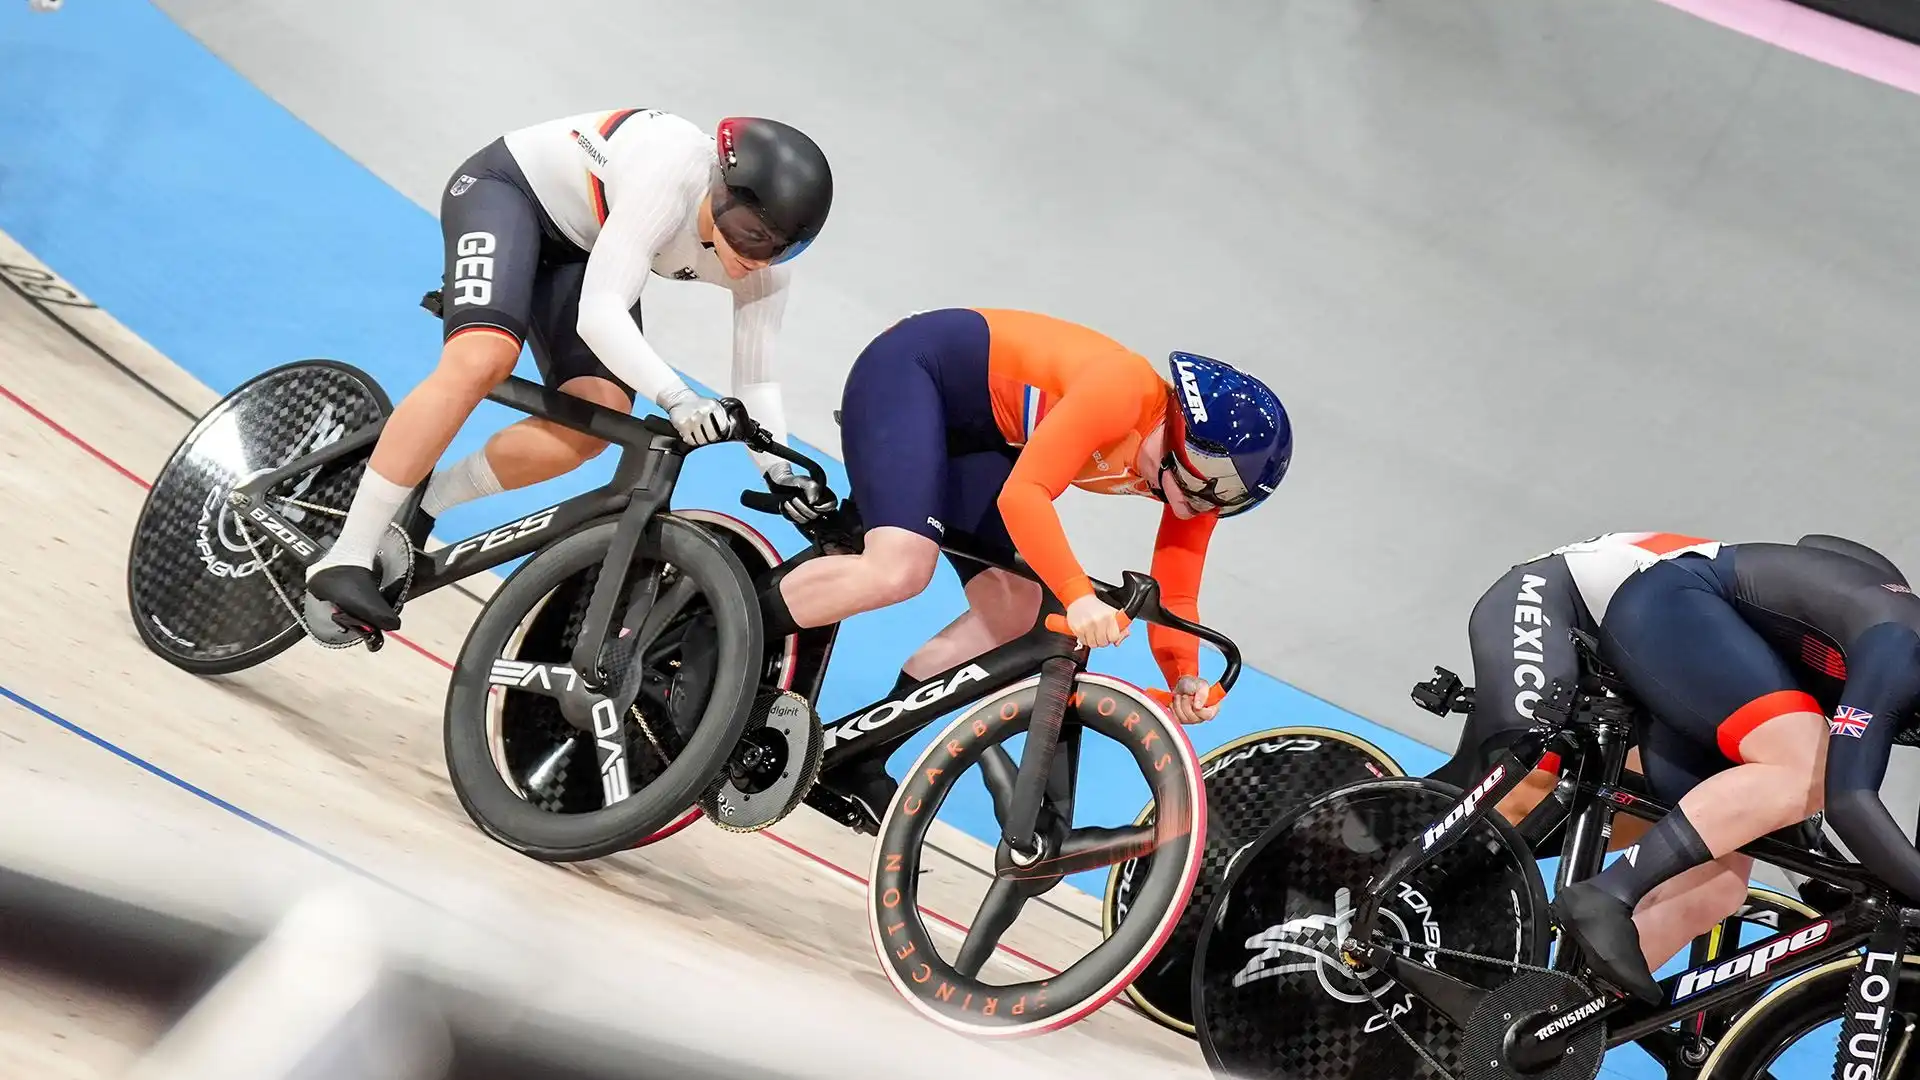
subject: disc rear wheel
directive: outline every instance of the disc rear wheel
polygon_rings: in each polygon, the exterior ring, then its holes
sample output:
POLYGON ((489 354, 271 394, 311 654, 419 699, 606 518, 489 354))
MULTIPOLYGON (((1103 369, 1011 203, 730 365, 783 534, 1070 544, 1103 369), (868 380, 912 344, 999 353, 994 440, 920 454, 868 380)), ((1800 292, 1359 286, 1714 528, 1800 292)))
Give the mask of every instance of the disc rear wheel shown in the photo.
MULTIPOLYGON (((1457 1077, 1463 1032, 1443 1014, 1381 972, 1355 972, 1342 961, 1338 944, 1348 936, 1365 887, 1399 850, 1445 813, 1459 797, 1459 789, 1428 778, 1400 778, 1357 783, 1329 793, 1279 821, 1235 860, 1200 933, 1192 993, 1199 1040, 1209 1066, 1238 1077, 1283 1080, 1374 1080, 1379 1077, 1438 1078, 1412 1040, 1457 1077)), ((1498 815, 1481 820, 1383 899, 1379 926, 1397 951, 1463 981, 1490 988, 1506 981, 1512 963, 1544 964, 1548 942, 1544 886, 1531 851, 1498 815), (1479 961, 1438 953, 1439 948, 1472 954, 1479 961)))
MULTIPOLYGON (((308 360, 282 366, 252 378, 222 399, 187 432, 149 491, 135 527, 128 560, 128 601, 137 632, 150 650, 176 666, 200 674, 230 673, 261 663, 296 643, 306 632, 297 610, 305 590, 305 564, 259 525, 243 519, 227 502, 233 488, 386 418, 392 406, 379 384, 356 368, 332 361, 308 360)), ((265 501, 324 550, 333 542, 368 461, 364 451, 296 475, 265 494, 265 501)))
MULTIPOLYGON (((1316 727, 1284 727, 1251 734, 1210 750, 1199 760, 1206 790, 1208 830, 1201 872, 1185 911, 1166 945, 1127 990, 1128 996, 1150 1017, 1173 1030, 1192 1035, 1191 988, 1195 949, 1203 920, 1234 856, 1275 822, 1324 793, 1353 782, 1402 775, 1402 770, 1383 750, 1349 733, 1316 727)), ((1114 866, 1102 906, 1105 933, 1115 933, 1131 914, 1138 887, 1155 856, 1149 855, 1114 866)), ((1135 821, 1142 826, 1153 821, 1153 806, 1146 807, 1135 821)))

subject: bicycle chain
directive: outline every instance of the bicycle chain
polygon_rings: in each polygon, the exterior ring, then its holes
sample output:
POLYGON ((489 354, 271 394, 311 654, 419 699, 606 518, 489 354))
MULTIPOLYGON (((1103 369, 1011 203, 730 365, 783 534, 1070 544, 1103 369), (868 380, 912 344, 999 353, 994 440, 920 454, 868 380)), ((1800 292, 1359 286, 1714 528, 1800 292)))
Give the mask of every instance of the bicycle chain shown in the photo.
MULTIPOLYGON (((257 562, 277 597, 305 634, 327 649, 342 649, 356 647, 360 642, 330 642, 313 634, 303 611, 289 597, 269 568, 268 557, 262 555, 256 540, 237 514, 234 520, 242 539, 257 562)), ((403 603, 411 584, 416 565, 414 557, 412 540, 397 523, 390 522, 387 527, 399 535, 407 555, 407 567, 400 584, 400 594, 403 603)), ((345 511, 284 496, 266 496, 283 504, 343 519, 347 516, 345 511)), ((283 549, 276 545, 274 554, 278 555, 283 549)))
POLYGON ((674 759, 666 750, 636 703, 630 706, 629 711, 633 718, 640 728, 657 755, 665 762, 670 765, 674 759))
MULTIPOLYGON (((1405 946, 1410 953, 1416 949, 1435 955, 1443 955, 1506 969, 1512 972, 1528 971, 1558 975, 1552 968, 1509 960, 1503 960, 1463 951, 1413 942, 1407 939, 1393 937, 1376 932, 1371 940, 1377 944, 1405 946)), ((1368 1002, 1378 1016, 1444 1080, 1460 1080, 1452 1072, 1442 1065, 1422 1043, 1412 1037, 1379 1003, 1377 997, 1367 993, 1368 1002)))
POLYGON ((1477 962, 1488 966, 1505 968, 1511 971, 1528 971, 1550 974, 1561 974, 1552 968, 1511 960, 1498 959, 1468 952, 1413 942, 1409 940, 1376 933, 1373 939, 1376 943, 1406 946, 1409 951, 1419 951, 1439 955, 1444 955, 1477 962))
POLYGON ((1381 1007, 1377 998, 1371 994, 1367 994, 1367 1000, 1378 1016, 1444 1080, 1459 1080, 1453 1073, 1443 1066, 1420 1042, 1416 1040, 1385 1010, 1381 1007))

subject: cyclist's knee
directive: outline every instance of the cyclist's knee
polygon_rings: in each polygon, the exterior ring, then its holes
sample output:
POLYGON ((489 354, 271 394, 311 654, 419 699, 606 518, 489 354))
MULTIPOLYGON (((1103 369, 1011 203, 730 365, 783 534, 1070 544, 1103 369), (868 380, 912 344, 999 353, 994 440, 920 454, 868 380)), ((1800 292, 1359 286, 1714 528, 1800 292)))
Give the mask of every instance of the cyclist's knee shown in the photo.
POLYGON ((456 333, 444 343, 437 373, 458 383, 462 388, 482 397, 510 375, 518 359, 520 348, 518 341, 503 333, 488 331, 456 333))
POLYGON ((1002 570, 989 569, 967 581, 965 589, 971 611, 979 618, 995 640, 1001 642, 1011 640, 1031 628, 1037 615, 1041 596, 1039 584, 1028 579, 1002 570))
POLYGON ((903 529, 884 527, 868 531, 864 541, 863 567, 873 588, 875 602, 884 605, 901 603, 918 595, 930 583, 937 565, 940 550, 933 541, 903 529))

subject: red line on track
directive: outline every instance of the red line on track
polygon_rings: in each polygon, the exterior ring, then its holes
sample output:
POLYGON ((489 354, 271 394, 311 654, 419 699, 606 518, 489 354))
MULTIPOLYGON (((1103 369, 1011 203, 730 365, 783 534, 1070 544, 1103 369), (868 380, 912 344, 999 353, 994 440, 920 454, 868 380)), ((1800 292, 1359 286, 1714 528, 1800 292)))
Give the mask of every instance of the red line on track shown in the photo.
MULTIPOLYGON (((38 421, 122 476, 146 490, 151 490, 151 484, 1 384, 0 394, 38 421)), ((796 843, 768 831, 762 831, 761 835, 818 864, 866 886, 867 879, 796 843)), ((450 671, 455 665, 425 647, 396 633, 388 633, 386 637, 400 642, 415 652, 450 671)), ((997 949, 1056 976, 1060 971, 1020 951, 1001 944, 997 949)), ((969 927, 921 905, 918 910, 929 917, 964 934, 969 927)))
MULTIPOLYGON (((864 887, 870 882, 860 875, 770 831, 762 830, 762 835, 826 868, 857 882, 864 887)), ((1044 963, 1020 951, 1004 945, 998 945, 998 949, 1053 975, 1060 975, 1060 970, 1044 963)), ((916 908, 923 914, 943 924, 964 934, 970 929, 959 922, 921 905, 916 908)))

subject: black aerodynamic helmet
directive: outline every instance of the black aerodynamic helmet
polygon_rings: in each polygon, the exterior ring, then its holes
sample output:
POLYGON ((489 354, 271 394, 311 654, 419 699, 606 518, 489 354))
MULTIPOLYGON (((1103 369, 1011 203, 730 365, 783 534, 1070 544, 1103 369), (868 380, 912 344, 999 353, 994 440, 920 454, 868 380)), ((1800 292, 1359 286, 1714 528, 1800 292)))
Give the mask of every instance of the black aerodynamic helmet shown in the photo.
POLYGON ((825 155, 813 140, 793 126, 759 117, 731 117, 721 120, 716 130, 717 169, 711 187, 711 209, 715 224, 735 251, 750 259, 783 262, 798 255, 820 233, 832 204, 833 186, 831 170, 825 155))

